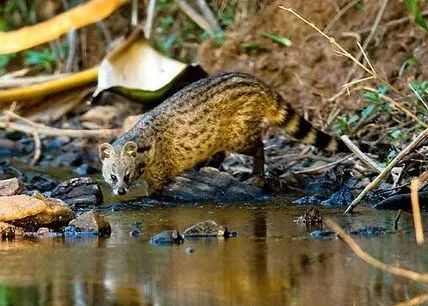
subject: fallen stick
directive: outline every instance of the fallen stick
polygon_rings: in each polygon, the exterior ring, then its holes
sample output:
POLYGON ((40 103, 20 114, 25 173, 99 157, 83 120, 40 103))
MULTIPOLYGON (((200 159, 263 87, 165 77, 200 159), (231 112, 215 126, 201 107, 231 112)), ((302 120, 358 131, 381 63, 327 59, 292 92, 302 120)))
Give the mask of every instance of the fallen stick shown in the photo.
POLYGON ((215 30, 207 20, 194 9, 184 0, 176 0, 176 2, 179 6, 182 11, 195 23, 202 29, 206 31, 213 37, 215 33, 215 30))
POLYGON ((400 161, 403 157, 410 153, 418 144, 428 137, 428 128, 422 132, 404 149, 391 161, 373 181, 368 185, 364 189, 352 203, 346 208, 345 214, 351 212, 362 200, 368 192, 377 187, 380 183, 400 161))
POLYGON ((373 170, 378 173, 382 172, 383 168, 379 166, 376 162, 371 159, 366 155, 351 141, 347 135, 344 135, 340 137, 345 144, 362 162, 368 166, 373 170))
POLYGON ((418 178, 412 179, 411 184, 411 199, 413 218, 414 222, 415 234, 416 241, 418 245, 422 245, 424 241, 424 237, 422 223, 421 215, 420 213, 419 196, 418 192, 420 188, 422 183, 428 179, 428 171, 423 172, 418 178))
POLYGON ((66 136, 74 138, 85 138, 89 137, 106 138, 112 138, 120 134, 120 129, 109 129, 89 130, 67 129, 62 129, 56 128, 40 125, 33 126, 31 125, 21 124, 13 122, 4 122, 0 121, 0 129, 9 129, 31 135, 34 135, 34 133, 45 136, 66 136))
POLYGON ((327 218, 324 222, 325 224, 339 235, 339 237, 343 239, 357 256, 365 262, 370 265, 381 270, 392 274, 398 276, 409 279, 415 281, 428 282, 428 273, 420 273, 410 270, 405 269, 398 267, 388 265, 373 257, 364 251, 338 224, 331 220, 332 219, 327 218))
POLYGON ((315 166, 317 167, 308 168, 303 170, 292 172, 295 174, 316 174, 328 169, 347 160, 349 160, 353 158, 353 156, 352 155, 348 155, 340 159, 326 164, 321 166, 315 166))
POLYGON ((95 67, 90 69, 80 72, 68 75, 60 79, 50 81, 43 83, 33 85, 20 88, 16 88, 0 91, 0 105, 16 101, 21 101, 33 99, 60 92, 65 90, 82 86, 92 82, 96 81, 98 75, 99 67, 95 67))

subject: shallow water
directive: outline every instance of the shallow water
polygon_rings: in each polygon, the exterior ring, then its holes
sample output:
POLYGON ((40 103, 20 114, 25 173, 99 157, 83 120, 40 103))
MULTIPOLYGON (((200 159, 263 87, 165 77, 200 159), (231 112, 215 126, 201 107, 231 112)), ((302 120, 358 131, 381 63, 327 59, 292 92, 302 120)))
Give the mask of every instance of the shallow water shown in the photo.
MULTIPOLYGON (((247 206, 243 205, 217 206, 187 206, 106 212, 107 217, 112 225, 112 237, 104 239, 80 239, 68 240, 44 238, 36 241, 0 242, 0 305, 224 305, 390 305, 421 293, 428 287, 388 275, 368 266, 358 259, 342 241, 335 239, 320 240, 308 238, 310 230, 303 225, 292 223, 293 218, 303 212, 304 208, 295 208, 284 202, 269 205, 247 206), (187 241, 180 246, 155 246, 147 242, 150 236, 166 229, 184 229, 188 226, 206 219, 212 219, 239 232, 239 237, 228 239, 203 239, 187 241), (129 235, 134 222, 143 222, 142 236, 136 238, 129 235), (194 253, 185 252, 188 247, 194 248, 194 253)), ((411 229, 412 225, 410 216, 406 216, 400 221, 400 231, 370 238, 357 237, 357 241, 370 253, 382 260, 422 271, 428 269, 428 247, 416 248, 411 229)), ((353 216, 342 216, 339 211, 323 210, 324 216, 330 216, 347 228, 356 229, 365 226, 385 226, 393 230, 394 212, 369 211, 353 216)))

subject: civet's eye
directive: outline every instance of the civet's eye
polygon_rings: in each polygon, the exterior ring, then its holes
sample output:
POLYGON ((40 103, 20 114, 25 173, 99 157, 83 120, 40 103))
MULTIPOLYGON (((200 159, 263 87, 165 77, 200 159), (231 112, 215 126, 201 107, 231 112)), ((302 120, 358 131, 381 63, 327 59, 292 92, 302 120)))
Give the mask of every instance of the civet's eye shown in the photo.
POLYGON ((124 181, 127 185, 129 183, 130 179, 130 175, 131 174, 127 173, 126 174, 124 177, 124 181))
POLYGON ((115 182, 116 180, 117 182, 117 177, 115 175, 111 174, 111 180, 115 182))

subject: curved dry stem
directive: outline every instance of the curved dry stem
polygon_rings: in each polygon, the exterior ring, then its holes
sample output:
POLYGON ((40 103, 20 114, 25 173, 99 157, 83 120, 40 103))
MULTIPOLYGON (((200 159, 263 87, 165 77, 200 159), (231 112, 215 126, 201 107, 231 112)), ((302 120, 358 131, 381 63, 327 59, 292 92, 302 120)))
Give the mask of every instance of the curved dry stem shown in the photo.
POLYGON ((388 265, 373 257, 367 253, 335 222, 328 218, 323 222, 329 227, 339 235, 348 245, 357 256, 365 262, 370 265, 383 271, 405 278, 415 281, 428 282, 428 273, 420 273, 410 270, 405 269, 398 267, 388 265))

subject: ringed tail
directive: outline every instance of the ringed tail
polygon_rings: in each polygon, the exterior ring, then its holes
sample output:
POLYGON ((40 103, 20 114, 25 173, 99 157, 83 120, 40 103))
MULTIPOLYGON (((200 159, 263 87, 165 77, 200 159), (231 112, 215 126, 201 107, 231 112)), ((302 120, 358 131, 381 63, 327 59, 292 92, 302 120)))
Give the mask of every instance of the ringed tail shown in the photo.
POLYGON ((345 144, 341 139, 330 135, 312 126, 312 124, 299 115, 292 107, 286 104, 285 106, 282 106, 283 112, 283 117, 278 125, 285 130, 286 133, 304 143, 308 144, 313 145, 319 149, 335 153, 340 152, 350 152, 349 148, 345 144))

